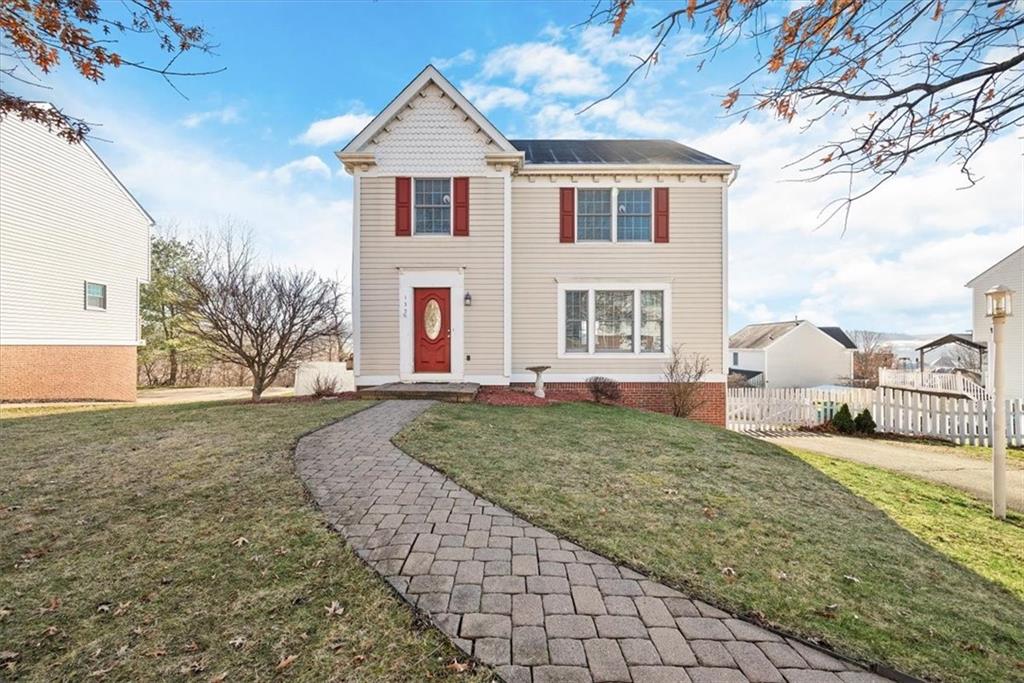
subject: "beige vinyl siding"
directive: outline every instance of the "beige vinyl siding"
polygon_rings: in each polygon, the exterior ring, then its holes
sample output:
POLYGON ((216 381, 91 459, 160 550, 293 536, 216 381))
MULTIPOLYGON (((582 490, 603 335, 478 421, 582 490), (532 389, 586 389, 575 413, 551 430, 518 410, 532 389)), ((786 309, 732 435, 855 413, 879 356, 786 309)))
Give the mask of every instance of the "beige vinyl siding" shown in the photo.
MULTIPOLYGON (((472 295, 472 305, 464 310, 464 354, 470 357, 464 364, 465 375, 502 375, 503 371, 503 179, 494 177, 470 177, 470 235, 466 237, 422 236, 398 237, 394 236, 395 214, 395 180, 393 176, 360 177, 359 252, 360 287, 360 374, 366 376, 399 375, 399 268, 409 271, 464 269, 464 290, 472 295)), ((464 302, 452 300, 452 306, 462 306, 464 302)))
POLYGON ((0 124, 0 339, 4 344, 32 344, 43 343, 133 345, 138 341, 138 285, 149 278, 149 220, 84 144, 71 145, 40 125, 10 116, 0 124), (104 284, 107 288, 107 310, 101 311, 84 310, 84 281, 104 284))
MULTIPOLYGON (((559 187, 567 186, 585 188, 610 186, 587 178, 576 183, 540 178, 513 178, 512 205, 512 375, 522 374, 529 365, 551 365, 550 373, 661 374, 666 359, 642 356, 558 358, 557 281, 600 280, 632 282, 663 281, 671 285, 672 311, 671 344, 682 344, 687 352, 706 355, 714 373, 722 373, 724 300, 722 251, 723 189, 719 182, 701 183, 696 179, 670 185, 670 242, 666 244, 642 243, 580 243, 564 244, 559 242, 559 187)), ((651 177, 649 187, 663 185, 651 177)))

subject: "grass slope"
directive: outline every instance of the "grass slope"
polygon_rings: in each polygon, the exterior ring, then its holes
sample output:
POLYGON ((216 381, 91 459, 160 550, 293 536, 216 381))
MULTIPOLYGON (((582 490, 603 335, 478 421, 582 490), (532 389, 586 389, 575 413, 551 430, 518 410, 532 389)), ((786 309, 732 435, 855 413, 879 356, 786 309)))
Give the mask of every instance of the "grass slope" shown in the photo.
MULTIPOLYGON (((419 626, 410 610, 324 524, 294 475, 290 449, 300 435, 361 408, 367 403, 325 402, 252 405, 203 405, 64 411, 5 411, 0 427, 2 478, 0 485, 0 651, 0 680, 174 680, 193 675, 199 680, 264 680, 268 679, 369 681, 446 679, 456 652, 437 631, 419 626)), ((486 680, 485 672, 469 673, 459 679, 486 680)))
POLYGON ((762 617, 792 633, 821 639, 845 654, 889 664, 916 675, 959 681, 1003 681, 1024 678, 1024 517, 1014 514, 1006 524, 989 519, 985 506, 951 490, 861 466, 805 455, 805 461, 771 444, 696 423, 653 414, 588 404, 564 404, 547 408, 505 408, 477 405, 440 405, 409 426, 396 440, 408 452, 452 475, 459 482, 551 530, 733 610, 762 617))

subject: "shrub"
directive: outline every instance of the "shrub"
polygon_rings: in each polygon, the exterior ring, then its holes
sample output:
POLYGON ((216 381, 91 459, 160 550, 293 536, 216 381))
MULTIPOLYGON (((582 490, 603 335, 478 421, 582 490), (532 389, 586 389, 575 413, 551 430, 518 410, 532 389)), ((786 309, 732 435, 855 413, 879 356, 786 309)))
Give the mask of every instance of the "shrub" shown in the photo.
POLYGON ((855 432, 855 424, 850 410, 848 405, 844 403, 832 418, 831 423, 834 429, 841 434, 849 434, 855 432))
POLYGON ((696 411, 704 402, 701 381, 710 370, 710 363, 707 357, 699 354, 693 355, 684 353, 682 345, 675 345, 671 350, 671 355, 664 368, 663 374, 668 385, 673 409, 673 415, 677 417, 688 417, 696 411))
POLYGON ((606 401, 611 402, 618 401, 621 397, 621 391, 617 382, 609 378, 598 376, 594 376, 587 379, 586 383, 593 398, 596 402, 601 403, 606 401))
POLYGON ((855 429, 858 433, 867 434, 873 434, 876 430, 876 424, 868 409, 865 409, 859 413, 854 420, 855 429))
POLYGON ((323 398, 333 396, 338 393, 338 382, 336 378, 319 374, 315 377, 312 389, 312 396, 316 398, 323 398))

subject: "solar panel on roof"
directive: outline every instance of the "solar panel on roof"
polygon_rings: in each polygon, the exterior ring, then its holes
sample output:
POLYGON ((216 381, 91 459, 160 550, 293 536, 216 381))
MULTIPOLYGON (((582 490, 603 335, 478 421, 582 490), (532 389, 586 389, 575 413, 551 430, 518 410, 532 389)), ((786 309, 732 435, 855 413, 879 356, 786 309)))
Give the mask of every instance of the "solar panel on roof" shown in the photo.
POLYGON ((675 164, 727 165, 727 162, 671 140, 620 140, 600 139, 594 140, 523 139, 510 141, 512 145, 525 154, 525 163, 532 164, 675 164))

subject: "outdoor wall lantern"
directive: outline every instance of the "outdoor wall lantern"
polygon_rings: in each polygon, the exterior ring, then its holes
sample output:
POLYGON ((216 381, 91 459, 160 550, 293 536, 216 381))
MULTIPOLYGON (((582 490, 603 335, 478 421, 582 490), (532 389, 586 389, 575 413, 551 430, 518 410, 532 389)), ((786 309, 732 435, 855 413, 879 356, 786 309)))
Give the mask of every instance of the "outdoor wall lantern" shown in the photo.
POLYGON ((1006 318, 1012 316, 1012 299, 1013 291, 1004 285, 996 285, 985 292, 987 307, 986 316, 992 319, 992 334, 990 348, 990 355, 992 366, 993 392, 992 413, 992 459, 993 467, 992 506, 993 516, 1004 521, 1006 517, 1006 447, 1007 443, 1006 432, 1005 362, 1004 333, 1006 318))
POLYGON ((994 318, 1004 318, 1012 315, 1012 296, 1014 292, 1004 285, 998 285, 991 288, 985 292, 987 307, 987 317, 994 318))
POLYGON ((466 292, 464 296, 464 305, 469 308, 472 304, 472 295, 468 292, 466 292))

